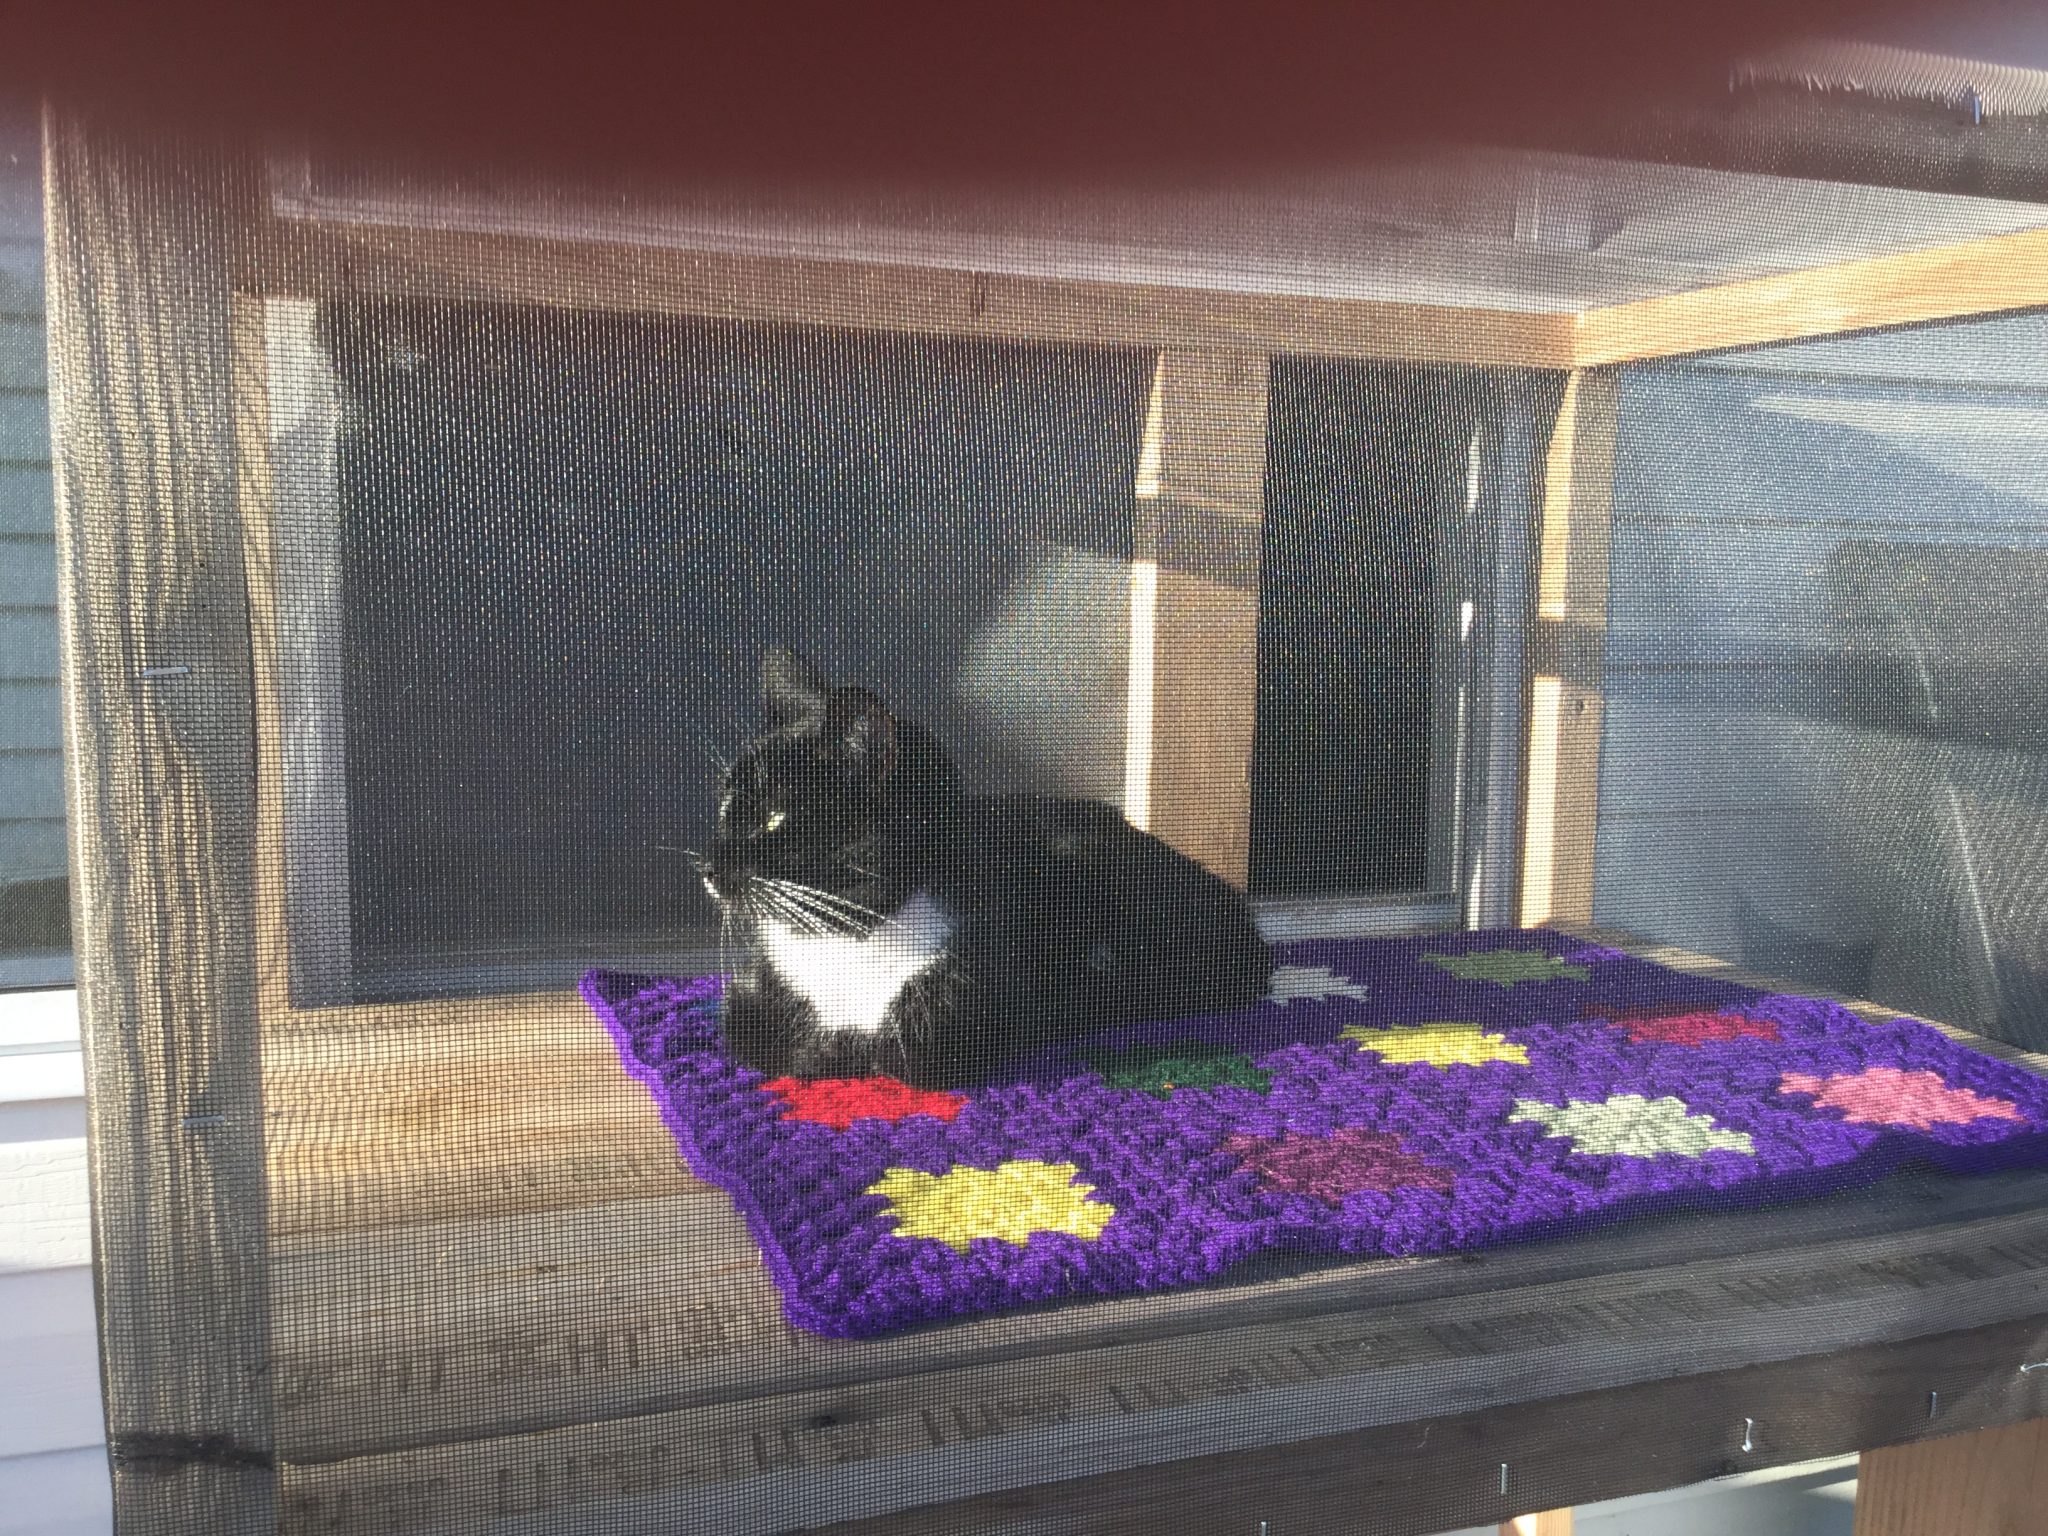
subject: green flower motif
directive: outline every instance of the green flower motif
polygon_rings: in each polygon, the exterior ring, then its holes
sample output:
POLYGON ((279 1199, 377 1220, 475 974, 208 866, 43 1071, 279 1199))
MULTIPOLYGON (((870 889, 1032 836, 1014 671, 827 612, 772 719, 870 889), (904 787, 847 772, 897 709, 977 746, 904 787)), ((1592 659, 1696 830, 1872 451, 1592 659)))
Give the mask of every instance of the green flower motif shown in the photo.
POLYGON ((1420 959, 1462 980, 1490 982, 1508 988, 1523 982, 1542 982, 1563 979, 1586 981, 1590 976, 1586 966, 1567 963, 1540 951, 1510 948, 1478 951, 1461 954, 1424 954, 1420 959))
POLYGON ((1163 1099, 1177 1090, 1237 1086, 1263 1094, 1270 1090, 1271 1073, 1255 1065, 1251 1057, 1223 1046, 1182 1040, 1166 1046, 1137 1047, 1124 1051, 1089 1055, 1085 1058, 1109 1086, 1139 1090, 1163 1099))

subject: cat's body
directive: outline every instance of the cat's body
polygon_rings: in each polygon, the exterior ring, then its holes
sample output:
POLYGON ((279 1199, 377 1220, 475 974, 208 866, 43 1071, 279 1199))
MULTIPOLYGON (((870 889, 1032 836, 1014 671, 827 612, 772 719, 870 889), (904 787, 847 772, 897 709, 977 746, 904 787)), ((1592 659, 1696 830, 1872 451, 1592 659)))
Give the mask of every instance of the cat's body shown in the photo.
POLYGON ((860 689, 832 689, 795 658, 776 652, 765 670, 771 730, 746 751, 728 775, 717 843, 705 867, 707 887, 745 927, 752 951, 727 993, 722 1027, 733 1058, 770 1074, 810 1078, 888 1075, 928 1088, 978 1082, 1043 1043, 1131 1021, 1228 1011, 1258 1000, 1270 985, 1272 960, 1240 893, 1099 802, 1034 796, 966 797, 937 741, 860 689))

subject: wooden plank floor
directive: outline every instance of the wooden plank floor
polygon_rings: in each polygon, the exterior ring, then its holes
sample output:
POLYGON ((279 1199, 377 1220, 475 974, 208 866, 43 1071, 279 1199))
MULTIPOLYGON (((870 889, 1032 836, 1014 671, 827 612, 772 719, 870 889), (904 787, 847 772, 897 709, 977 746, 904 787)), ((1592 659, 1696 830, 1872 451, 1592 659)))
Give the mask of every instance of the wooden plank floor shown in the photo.
POLYGON ((628 1494, 650 1511, 686 1502, 695 1529, 770 1532, 1067 1479, 1715 1372, 2048 1315, 2048 1171, 1956 1180, 1912 1170, 1859 1193, 1765 1210, 1641 1221, 1569 1241, 1431 1259, 1371 1262, 1274 1260, 1227 1283, 1171 1295, 1084 1302, 860 1342, 819 1340, 785 1325, 755 1249, 726 1198, 684 1174, 643 1090, 619 1070, 606 1037, 572 997, 435 1005, 413 1030, 275 1032, 265 1049, 273 1182, 274 1377, 286 1503, 299 1527, 324 1531, 600 1529, 610 1501, 628 1494))

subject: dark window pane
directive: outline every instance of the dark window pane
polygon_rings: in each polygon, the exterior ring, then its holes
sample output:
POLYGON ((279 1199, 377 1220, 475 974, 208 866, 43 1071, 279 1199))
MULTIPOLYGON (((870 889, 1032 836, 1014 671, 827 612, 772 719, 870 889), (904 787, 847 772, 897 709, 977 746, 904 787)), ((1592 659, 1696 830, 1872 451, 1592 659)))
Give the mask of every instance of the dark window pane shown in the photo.
POLYGON ((1251 886, 1259 894, 1419 893, 1433 883, 1432 835, 1448 830, 1448 807, 1433 809, 1432 746, 1437 713, 1448 704, 1441 642, 1456 635, 1450 567, 1465 510, 1468 452, 1479 409, 1473 384, 1448 370, 1281 357, 1272 362, 1259 625, 1259 696, 1253 763, 1251 886))
POLYGON ((1117 797, 1121 779, 1130 509, 1151 357, 1135 352, 885 337, 808 328, 491 309, 349 306, 328 317, 345 404, 340 458, 351 940, 361 991, 441 957, 552 956, 566 975, 587 955, 666 951, 712 937, 713 917, 683 850, 707 845, 718 761, 754 729, 757 660, 768 644, 795 643, 836 676, 874 686, 952 741, 971 783, 1117 797))

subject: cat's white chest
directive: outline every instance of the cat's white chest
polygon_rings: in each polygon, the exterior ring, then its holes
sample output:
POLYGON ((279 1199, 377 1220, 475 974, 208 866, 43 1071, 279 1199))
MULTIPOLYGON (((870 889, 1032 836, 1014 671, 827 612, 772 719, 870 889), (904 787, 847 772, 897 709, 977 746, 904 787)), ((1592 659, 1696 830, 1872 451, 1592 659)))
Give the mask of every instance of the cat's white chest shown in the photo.
POLYGON ((921 892, 866 936, 805 933, 775 921, 762 921, 758 936, 765 958, 781 979, 814 1007, 821 1030, 869 1033, 881 1030, 890 1008, 905 986, 943 954, 953 926, 926 894, 921 892))

